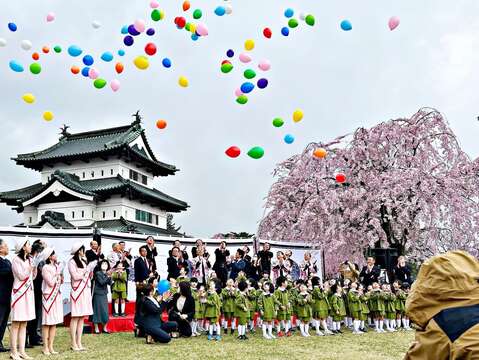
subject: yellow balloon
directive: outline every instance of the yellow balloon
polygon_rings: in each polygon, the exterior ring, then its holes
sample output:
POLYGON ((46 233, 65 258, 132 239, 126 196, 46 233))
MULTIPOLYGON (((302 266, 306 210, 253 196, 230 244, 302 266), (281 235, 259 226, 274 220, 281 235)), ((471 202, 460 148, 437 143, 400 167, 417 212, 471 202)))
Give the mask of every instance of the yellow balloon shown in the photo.
POLYGON ((298 109, 294 111, 293 116, 293 121, 296 122, 300 122, 303 118, 304 115, 302 110, 298 109))
POLYGON ((149 66, 149 61, 147 57, 143 55, 139 56, 138 56, 134 59, 134 63, 137 68, 141 70, 146 70, 149 66))
POLYGON ((249 39, 245 41, 245 49, 248 51, 250 51, 254 49, 255 45, 254 41, 255 40, 249 39))
POLYGON ((25 93, 22 97, 23 100, 27 103, 31 104, 35 102, 35 96, 33 94, 29 93, 25 93))
POLYGON ((46 111, 43 113, 43 117, 45 121, 51 121, 54 117, 53 113, 50 111, 46 111))
POLYGON ((181 75, 178 82, 181 87, 186 87, 184 88, 188 87, 189 83, 188 79, 186 77, 182 76, 181 75))
POLYGON ((191 23, 190 26, 190 32, 194 34, 196 32, 196 28, 197 28, 196 24, 191 23))

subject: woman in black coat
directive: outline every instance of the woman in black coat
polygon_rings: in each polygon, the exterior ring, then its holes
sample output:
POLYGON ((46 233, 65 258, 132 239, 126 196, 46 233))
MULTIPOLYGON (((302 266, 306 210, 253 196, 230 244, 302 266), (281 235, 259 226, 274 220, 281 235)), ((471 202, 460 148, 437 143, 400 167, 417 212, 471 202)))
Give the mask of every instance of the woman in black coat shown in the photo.
POLYGON ((182 337, 191 337, 192 333, 190 323, 193 319, 195 312, 195 302, 193 297, 191 293, 191 287, 189 282, 179 282, 179 292, 175 294, 171 300, 168 305, 169 311, 169 320, 178 323, 178 331, 182 337))

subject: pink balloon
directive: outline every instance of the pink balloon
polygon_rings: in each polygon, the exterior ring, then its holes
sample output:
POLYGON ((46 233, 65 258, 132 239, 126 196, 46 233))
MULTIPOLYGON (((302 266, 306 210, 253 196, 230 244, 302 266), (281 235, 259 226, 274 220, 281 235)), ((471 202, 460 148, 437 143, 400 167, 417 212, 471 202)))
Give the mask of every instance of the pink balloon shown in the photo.
POLYGON ((51 13, 48 13, 46 18, 47 22, 52 22, 55 18, 55 14, 53 12, 49 12, 51 13))
POLYGON ((150 3, 150 7, 153 8, 157 8, 159 7, 159 3, 155 0, 152 0, 150 3))
POLYGON ((243 95, 243 93, 240 88, 239 88, 235 90, 235 94, 237 98, 238 97, 242 95, 243 95))
POLYGON ((196 32, 201 36, 207 36, 208 34, 208 30, 205 24, 201 23, 199 24, 198 24, 196 28, 196 32))
POLYGON ((120 81, 116 79, 115 79, 111 81, 110 85, 111 89, 115 92, 119 90, 120 86, 120 81))
POLYGON ((98 70, 94 68, 90 68, 88 74, 89 78, 92 79, 97 79, 99 75, 99 71, 98 70))
POLYGON ((145 21, 141 19, 137 19, 134 23, 134 27, 137 31, 141 33, 145 31, 145 21))
POLYGON ((388 25, 390 30, 392 31, 398 27, 400 23, 400 19, 396 16, 389 18, 389 20, 388 25))
POLYGON ((261 60, 258 65, 259 69, 261 69, 263 71, 268 71, 271 67, 271 62, 270 64, 269 60, 263 59, 265 60, 261 60))
POLYGON ((252 60, 250 56, 249 55, 245 53, 241 53, 239 56, 240 61, 243 63, 248 63, 252 60))

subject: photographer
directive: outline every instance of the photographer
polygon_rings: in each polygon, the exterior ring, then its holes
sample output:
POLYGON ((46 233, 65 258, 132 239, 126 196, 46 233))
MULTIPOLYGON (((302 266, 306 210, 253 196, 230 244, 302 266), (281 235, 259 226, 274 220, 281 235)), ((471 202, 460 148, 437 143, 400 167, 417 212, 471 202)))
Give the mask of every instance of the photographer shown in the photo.
POLYGON ((217 276, 221 281, 223 288, 226 284, 227 276, 227 259, 230 255, 229 250, 225 247, 227 246, 225 241, 221 241, 219 248, 215 249, 215 262, 212 269, 216 272, 217 276))
POLYGON ((197 257, 197 252, 199 248, 203 248, 204 252, 204 254, 203 256, 209 257, 209 254, 204 243, 201 239, 197 239, 195 244, 196 246, 192 248, 192 257, 195 258, 197 257))
POLYGON ((184 259, 182 259, 182 256, 181 251, 178 247, 174 247, 172 248, 170 257, 167 260, 167 271, 168 273, 167 280, 174 279, 178 278, 180 275, 180 268, 184 268, 187 273, 188 271, 188 265, 184 259))

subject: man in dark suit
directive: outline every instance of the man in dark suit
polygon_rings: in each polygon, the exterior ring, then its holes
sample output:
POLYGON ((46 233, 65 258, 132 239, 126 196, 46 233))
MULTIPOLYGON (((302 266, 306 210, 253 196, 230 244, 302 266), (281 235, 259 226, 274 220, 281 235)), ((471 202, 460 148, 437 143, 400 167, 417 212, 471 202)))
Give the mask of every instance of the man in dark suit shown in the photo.
POLYGON ((375 265, 375 258, 373 257, 368 257, 367 260, 367 265, 363 267, 363 268, 359 276, 361 282, 364 286, 366 288, 370 285, 374 284, 373 283, 378 281, 380 274, 380 267, 375 265))
POLYGON ((134 275, 136 287, 136 298, 135 319, 135 323, 138 324, 140 305, 141 303, 142 291, 145 287, 145 283, 148 278, 153 275, 150 262, 147 258, 147 246, 142 246, 139 250, 140 257, 137 258, 134 263, 134 275))
POLYGON ((100 259, 104 259, 104 255, 101 252, 101 247, 96 240, 92 240, 90 243, 90 249, 85 252, 85 255, 87 259, 87 263, 90 263, 96 260, 99 261, 100 259))
POLYGON ((11 307, 10 300, 11 302, 11 295, 13 283, 13 276, 11 263, 6 257, 9 252, 8 246, 5 240, 0 239, 0 307, 0 352, 8 352, 9 350, 3 346, 2 342, 6 329, 11 307))

